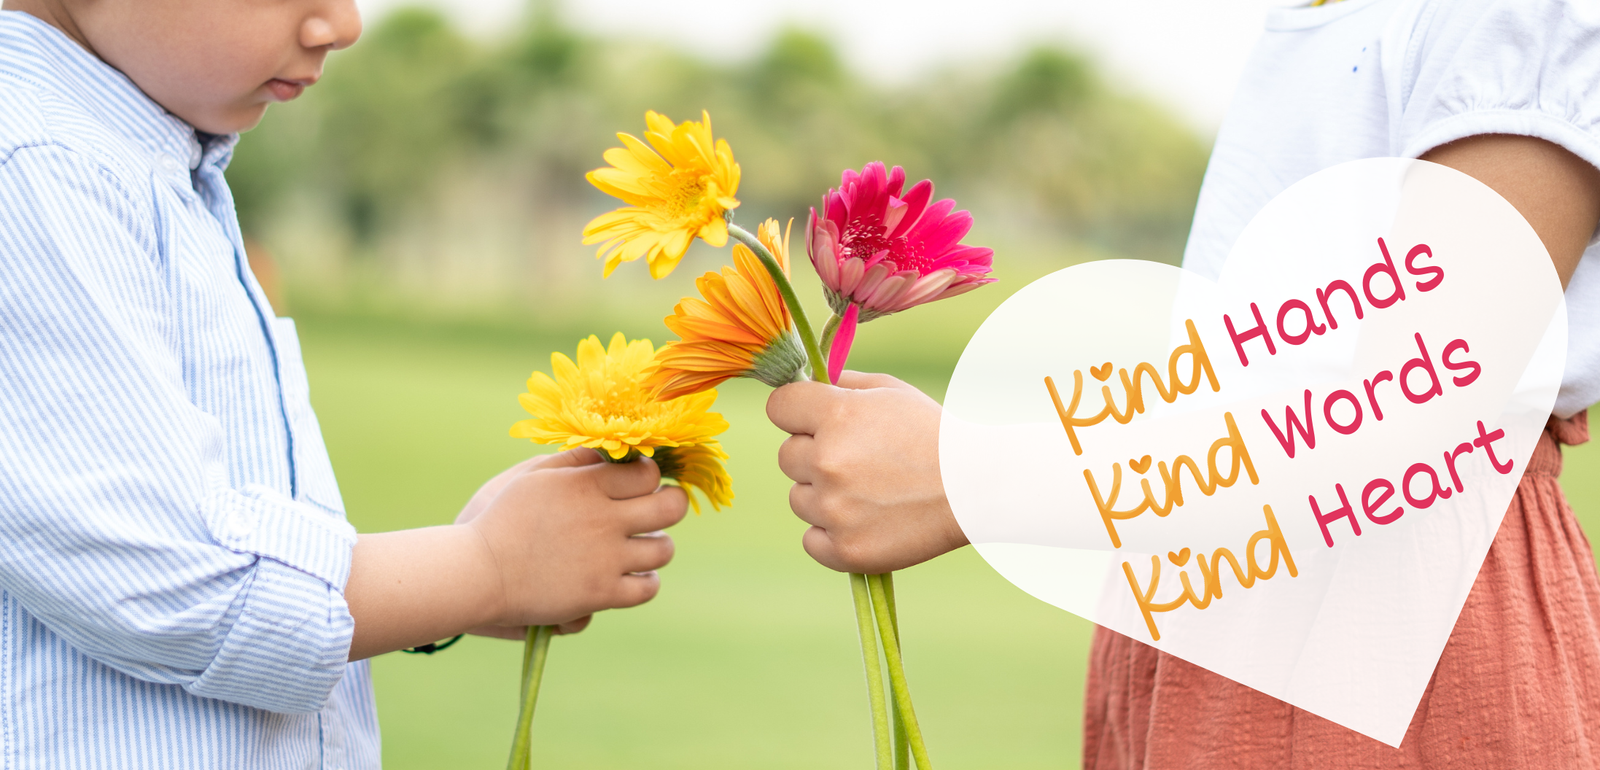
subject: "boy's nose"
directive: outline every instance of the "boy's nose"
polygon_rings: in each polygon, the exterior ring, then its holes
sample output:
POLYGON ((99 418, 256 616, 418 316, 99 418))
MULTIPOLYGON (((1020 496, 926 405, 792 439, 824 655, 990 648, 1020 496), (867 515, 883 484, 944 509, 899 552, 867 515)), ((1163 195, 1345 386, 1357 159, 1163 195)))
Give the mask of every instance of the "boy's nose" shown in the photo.
POLYGON ((333 0, 317 4, 317 9, 304 20, 300 34, 300 42, 303 47, 312 49, 323 48, 334 50, 345 48, 356 42, 362 31, 362 23, 358 9, 354 0, 333 0))

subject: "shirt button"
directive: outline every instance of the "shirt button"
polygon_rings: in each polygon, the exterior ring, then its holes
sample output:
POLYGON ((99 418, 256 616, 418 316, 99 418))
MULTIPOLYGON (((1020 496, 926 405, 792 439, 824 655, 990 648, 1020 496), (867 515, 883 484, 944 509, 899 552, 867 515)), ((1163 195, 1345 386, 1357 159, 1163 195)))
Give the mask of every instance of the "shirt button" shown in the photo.
POLYGON ((158 161, 158 165, 162 171, 171 174, 182 173, 184 170, 176 159, 169 155, 165 154, 160 154, 158 161))

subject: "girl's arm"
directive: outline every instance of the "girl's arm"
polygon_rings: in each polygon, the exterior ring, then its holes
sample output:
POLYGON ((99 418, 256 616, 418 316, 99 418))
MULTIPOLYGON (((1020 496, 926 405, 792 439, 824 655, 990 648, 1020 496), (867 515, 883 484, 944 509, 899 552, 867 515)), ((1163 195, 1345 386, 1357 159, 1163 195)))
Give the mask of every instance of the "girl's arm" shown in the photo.
POLYGON ((1430 150, 1421 159, 1454 168, 1484 183, 1511 203, 1533 227, 1548 251, 1565 288, 1600 221, 1600 170, 1555 144, 1532 137, 1492 134, 1470 137, 1430 150))

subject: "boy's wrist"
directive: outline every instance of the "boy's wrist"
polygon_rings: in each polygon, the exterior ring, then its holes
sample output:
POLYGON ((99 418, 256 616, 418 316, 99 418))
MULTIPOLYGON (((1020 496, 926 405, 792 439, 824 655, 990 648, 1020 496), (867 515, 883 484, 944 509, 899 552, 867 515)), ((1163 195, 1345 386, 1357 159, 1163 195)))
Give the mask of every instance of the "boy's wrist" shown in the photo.
POLYGON ((355 660, 444 639, 477 627, 493 624, 502 612, 503 590, 492 552, 480 534, 459 524, 420 529, 361 535, 358 541, 345 597, 355 624, 349 659, 355 660))
POLYGON ((473 588, 473 604, 480 610, 480 616, 469 628, 504 624, 509 613, 508 591, 505 582, 505 571, 500 562, 500 557, 481 528, 470 521, 450 526, 460 535, 467 553, 465 557, 472 573, 469 581, 473 588))

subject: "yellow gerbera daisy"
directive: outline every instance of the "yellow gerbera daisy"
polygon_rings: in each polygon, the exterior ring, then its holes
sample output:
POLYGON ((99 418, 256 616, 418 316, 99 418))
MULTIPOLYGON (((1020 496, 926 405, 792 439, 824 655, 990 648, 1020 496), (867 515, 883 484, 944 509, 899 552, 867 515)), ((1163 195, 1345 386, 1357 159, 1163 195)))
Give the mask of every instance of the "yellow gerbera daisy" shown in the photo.
MULTIPOLYGON (((675 479, 686 491, 697 490, 704 495, 714 509, 720 510, 722 506, 730 505, 734 496, 731 487, 731 479, 723 463, 727 458, 719 442, 713 441, 693 446, 663 447, 658 449, 653 459, 657 462, 663 477, 675 479)), ((701 512, 699 503, 694 494, 688 494, 689 502, 696 513, 701 512)))
POLYGON ((709 115, 703 111, 703 122, 686 121, 678 125, 654 111, 646 112, 646 143, 630 135, 617 134, 624 146, 607 150, 603 157, 611 166, 588 172, 587 179, 598 189, 631 205, 596 217, 585 227, 583 244, 602 243, 597 256, 604 260, 603 275, 608 276, 619 264, 645 257, 653 278, 662 278, 674 269, 696 236, 717 248, 727 242, 726 212, 740 205, 735 197, 741 174, 727 141, 713 138, 709 115))
POLYGON ((618 332, 605 348, 594 335, 578 343, 576 363, 559 352, 551 355, 553 377, 534 371, 518 401, 534 417, 513 424, 509 435, 568 449, 586 447, 599 450, 614 462, 626 462, 638 456, 659 457, 664 451, 668 456, 659 460, 663 477, 673 478, 686 488, 700 489, 717 508, 731 498, 731 482, 720 460, 727 458, 715 437, 729 427, 722 415, 708 411, 716 399, 715 390, 663 401, 645 383, 645 374, 653 365, 655 352, 649 340, 629 341, 618 332))
MULTIPOLYGON (((662 399, 672 399, 712 388, 732 377, 749 376, 776 388, 802 377, 807 362, 803 347, 791 327, 791 316, 772 278, 749 247, 736 243, 733 248, 734 267, 723 267, 720 273, 707 272, 695 282, 702 298, 684 298, 664 323, 682 339, 664 345, 657 355, 657 367, 647 380, 662 399)), ((777 220, 769 219, 756 230, 758 239, 776 258, 786 275, 789 269, 788 233, 781 233, 777 220)))

